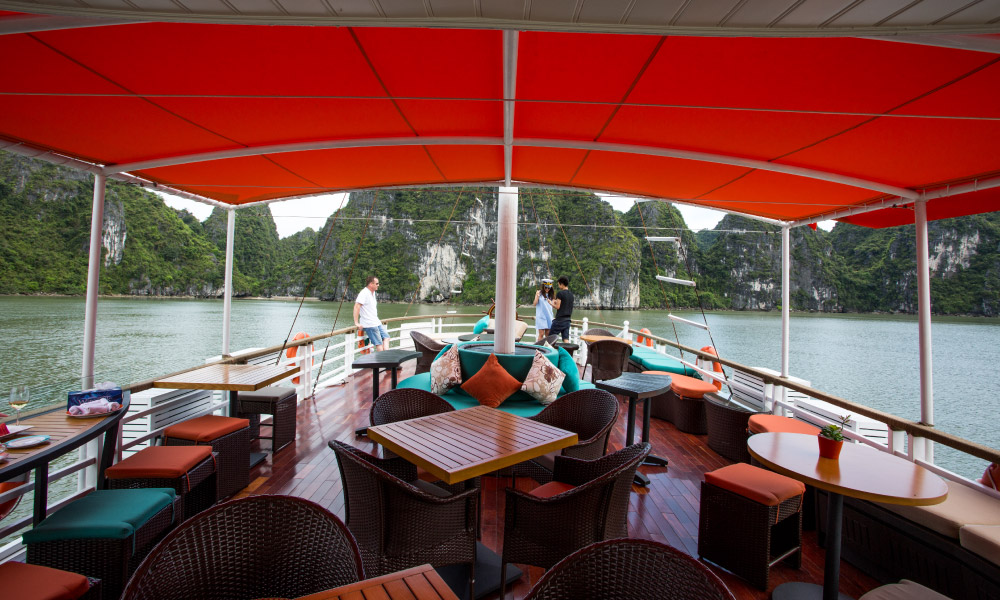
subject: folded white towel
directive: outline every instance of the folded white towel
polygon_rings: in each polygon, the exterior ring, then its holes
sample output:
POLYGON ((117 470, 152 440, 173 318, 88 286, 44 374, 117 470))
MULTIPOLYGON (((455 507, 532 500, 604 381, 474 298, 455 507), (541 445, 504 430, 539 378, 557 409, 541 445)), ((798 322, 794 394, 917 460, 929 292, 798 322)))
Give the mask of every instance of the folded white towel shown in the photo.
POLYGON ((116 402, 110 402, 106 399, 98 399, 75 406, 70 407, 68 411, 70 415, 79 416, 87 415, 102 414, 116 411, 121 408, 120 404, 116 402))

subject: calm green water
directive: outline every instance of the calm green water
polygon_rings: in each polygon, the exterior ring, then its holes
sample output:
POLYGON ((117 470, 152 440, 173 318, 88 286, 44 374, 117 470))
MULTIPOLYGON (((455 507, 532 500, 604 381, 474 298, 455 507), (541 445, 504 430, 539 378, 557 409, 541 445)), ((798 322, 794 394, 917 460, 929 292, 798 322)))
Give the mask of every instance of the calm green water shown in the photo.
MULTIPOLYGON (((910 419, 919 419, 919 393, 916 319, 910 317, 800 314, 791 316, 791 374, 810 381, 815 388, 910 419)), ((102 298, 99 303, 97 378, 122 384, 140 381, 197 364, 221 352, 221 300, 102 298)), ((33 405, 64 402, 66 391, 78 389, 82 350, 84 303, 83 298, 0 297, 0 387, 5 397, 13 384, 31 384, 33 405)), ((936 422, 939 429, 998 448, 1000 437, 990 422, 1000 406, 996 364, 1000 358, 1000 320, 941 318, 933 325, 936 422)), ((776 313, 712 313, 707 316, 719 353, 745 365, 780 368, 780 315, 776 313)), ((232 350, 278 344, 289 332, 298 304, 292 301, 238 300, 233 302, 232 350)), ((633 328, 647 327, 654 333, 672 340, 674 332, 664 311, 576 311, 575 317, 620 324, 627 319, 633 328)), ((330 302, 306 302, 293 330, 316 334, 333 328, 339 304, 330 302)), ((969 476, 981 474, 983 466, 978 459, 961 459, 938 446, 938 463, 969 476)), ((681 343, 695 347, 709 345, 708 333, 695 328, 677 326, 681 343)), ((482 308, 435 305, 412 305, 409 315, 441 313, 450 309, 476 313, 482 308)), ((407 306, 382 304, 380 317, 402 316, 407 306)), ((342 307, 336 327, 352 324, 351 303, 342 307)), ((677 312, 681 316, 700 322, 701 313, 677 312)), ((520 309, 523 314, 533 314, 529 307, 520 309)))

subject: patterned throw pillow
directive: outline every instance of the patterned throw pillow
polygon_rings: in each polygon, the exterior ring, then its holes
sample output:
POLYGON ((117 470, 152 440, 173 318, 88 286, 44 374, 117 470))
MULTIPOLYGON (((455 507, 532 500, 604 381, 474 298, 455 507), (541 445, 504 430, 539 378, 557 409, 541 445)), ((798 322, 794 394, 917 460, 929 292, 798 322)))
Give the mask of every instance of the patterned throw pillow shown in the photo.
POLYGON ((452 388, 461 385, 461 370, 457 345, 453 345, 438 358, 432 362, 430 370, 431 380, 431 392, 438 395, 442 395, 452 388))
POLYGON ((491 354, 478 372, 467 380, 461 387, 482 405, 495 408, 521 388, 521 383, 507 372, 499 362, 495 354, 491 354))
POLYGON ((556 400, 566 374, 561 371, 547 358, 541 352, 536 351, 531 368, 522 386, 521 390, 532 396, 544 405, 550 404, 556 400))

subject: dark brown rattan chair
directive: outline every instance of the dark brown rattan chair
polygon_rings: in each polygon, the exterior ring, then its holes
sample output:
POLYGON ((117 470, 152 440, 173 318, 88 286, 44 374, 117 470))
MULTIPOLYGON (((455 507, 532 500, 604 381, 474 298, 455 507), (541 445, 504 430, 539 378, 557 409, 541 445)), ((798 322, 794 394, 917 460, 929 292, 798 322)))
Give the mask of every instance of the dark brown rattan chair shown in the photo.
POLYGON ((580 335, 609 336, 613 336, 613 334, 606 330, 597 328, 593 328, 585 331, 580 335))
POLYGON ((437 355, 445 346, 445 344, 417 331, 411 331, 410 335, 416 350, 421 353, 416 362, 416 367, 415 374, 429 372, 431 364, 437 355))
POLYGON ((588 352, 587 363, 591 365, 591 381, 597 381, 618 378, 626 369, 633 350, 629 344, 611 340, 603 340, 588 344, 588 352))
POLYGON ((546 337, 541 340, 538 344, 544 344, 546 343, 552 346, 561 339, 561 334, 554 334, 546 337))
POLYGON ((594 542, 627 536, 627 515, 632 482, 637 468, 651 450, 650 443, 639 443, 592 461, 562 456, 556 457, 552 486, 557 482, 574 486, 561 493, 544 497, 510 488, 506 489, 505 520, 501 565, 501 599, 505 591, 506 565, 510 562, 550 568, 568 555, 594 542))
POLYGON ((524 600, 606 600, 610 599, 649 600, 735 600, 734 596, 721 579, 703 564, 684 553, 665 544, 646 539, 617 539, 592 544, 568 556, 540 578, 524 600))
POLYGON ((709 394, 704 397, 707 428, 707 444, 710 448, 723 457, 736 462, 750 463, 751 458, 747 446, 747 427, 750 416, 757 413, 741 408, 730 402, 721 401, 709 394))
MULTIPOLYGON (((375 401, 370 409, 369 422, 374 426, 454 411, 454 407, 439 396, 425 390, 410 388, 397 388, 381 394, 375 401)), ((396 454, 384 449, 384 458, 394 458, 396 454)), ((408 481, 416 477, 416 471, 414 466, 414 477, 403 477, 408 481)))
POLYGON ((606 453, 610 433, 619 414, 619 402, 615 396, 605 391, 596 389, 582 389, 564 395, 530 419, 576 433, 580 441, 575 445, 514 466, 514 475, 531 477, 542 484, 552 481, 555 457, 561 455, 586 460, 598 459, 606 453))
POLYGON ((122 600, 247 600, 264 597, 298 597, 362 580, 365 576, 357 545, 347 528, 335 515, 311 501, 291 496, 263 495, 234 499, 204 511, 173 531, 143 561, 125 589, 122 600))
POLYGON ((452 491, 418 479, 407 481, 400 476, 409 476, 410 471, 394 472, 404 461, 400 459, 380 459, 334 439, 329 444, 336 454, 345 496, 346 523, 357 540, 368 577, 374 577, 429 563, 435 567, 463 563, 470 564, 470 597, 473 597, 478 519, 479 490, 470 480, 452 487, 452 491), (464 491, 457 491, 456 486, 465 486, 464 491))

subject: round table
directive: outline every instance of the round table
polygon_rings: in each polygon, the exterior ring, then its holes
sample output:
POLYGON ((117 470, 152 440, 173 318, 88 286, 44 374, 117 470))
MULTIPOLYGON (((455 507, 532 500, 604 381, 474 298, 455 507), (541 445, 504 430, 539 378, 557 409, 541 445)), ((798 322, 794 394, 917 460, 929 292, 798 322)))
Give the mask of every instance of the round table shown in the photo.
POLYGON ((797 433, 762 433, 751 436, 748 441, 749 453, 762 464, 774 471, 829 492, 827 546, 823 586, 804 583, 786 583, 777 587, 772 594, 772 600, 784 600, 794 598, 814 598, 826 600, 849 599, 846 595, 839 593, 839 577, 843 497, 848 496, 877 502, 904 505, 931 505, 943 502, 947 496, 948 488, 942 479, 925 468, 902 458, 863 445, 845 442, 838 461, 819 457, 817 436, 797 433))

